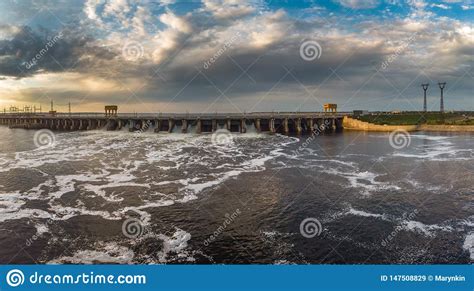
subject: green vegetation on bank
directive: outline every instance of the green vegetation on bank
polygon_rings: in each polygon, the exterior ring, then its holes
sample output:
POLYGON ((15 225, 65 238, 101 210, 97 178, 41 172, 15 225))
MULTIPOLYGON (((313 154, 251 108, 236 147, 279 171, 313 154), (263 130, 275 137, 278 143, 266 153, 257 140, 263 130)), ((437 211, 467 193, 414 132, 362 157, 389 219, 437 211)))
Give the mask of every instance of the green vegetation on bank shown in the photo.
POLYGON ((474 112, 463 113, 457 112, 444 113, 444 114, 437 112, 430 112, 426 113, 422 112, 403 112, 401 113, 372 113, 360 116, 356 118, 362 121, 383 125, 415 125, 419 124, 442 125, 474 125, 474 112))

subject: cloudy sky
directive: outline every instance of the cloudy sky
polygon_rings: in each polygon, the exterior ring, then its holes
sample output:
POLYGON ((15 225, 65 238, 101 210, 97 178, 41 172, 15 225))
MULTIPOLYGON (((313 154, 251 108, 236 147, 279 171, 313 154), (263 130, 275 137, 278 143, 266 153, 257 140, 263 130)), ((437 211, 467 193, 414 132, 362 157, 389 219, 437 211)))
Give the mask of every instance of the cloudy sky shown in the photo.
POLYGON ((320 111, 324 102, 338 103, 340 110, 366 109, 373 110, 422 110, 422 83, 431 83, 428 92, 428 108, 439 111, 439 81, 446 81, 445 106, 447 110, 474 110, 473 75, 474 34, 472 24, 474 17, 474 2, 470 0, 389 0, 265 1, 217 0, 188 1, 158 0, 92 0, 84 1, 62 0, 1 0, 0 5, 0 107, 35 105, 47 109, 50 100, 54 100, 57 110, 66 111, 70 101, 74 111, 102 111, 104 104, 119 104, 119 112, 225 112, 276 111, 320 111))

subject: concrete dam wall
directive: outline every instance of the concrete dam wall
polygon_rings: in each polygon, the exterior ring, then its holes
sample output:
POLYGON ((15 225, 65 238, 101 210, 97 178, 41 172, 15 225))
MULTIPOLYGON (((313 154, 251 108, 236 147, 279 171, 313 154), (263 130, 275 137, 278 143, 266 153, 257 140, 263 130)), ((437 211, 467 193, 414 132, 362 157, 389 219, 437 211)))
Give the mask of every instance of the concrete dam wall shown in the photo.
POLYGON ((77 114, 61 116, 38 115, 24 116, 0 116, 0 124, 13 128, 36 129, 44 129, 68 131, 89 130, 105 129, 111 131, 116 130, 141 131, 193 133, 199 133, 214 132, 220 129, 224 129, 234 132, 244 133, 248 131, 290 134, 307 134, 317 131, 334 131, 343 129, 343 114, 313 113, 260 113, 243 115, 217 115, 210 116, 200 115, 138 116, 90 116, 77 114))

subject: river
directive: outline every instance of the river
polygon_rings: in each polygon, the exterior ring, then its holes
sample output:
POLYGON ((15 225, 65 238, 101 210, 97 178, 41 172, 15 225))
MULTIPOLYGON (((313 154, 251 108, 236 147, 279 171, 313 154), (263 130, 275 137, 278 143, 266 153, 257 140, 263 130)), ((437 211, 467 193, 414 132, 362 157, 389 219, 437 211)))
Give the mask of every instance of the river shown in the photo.
POLYGON ((310 137, 294 137, 253 133, 216 136, 209 134, 168 134, 95 131, 65 132, 32 131, 0 127, 0 264, 67 263, 178 264, 463 264, 474 262, 474 151, 473 134, 417 132, 406 136, 402 147, 392 145, 389 133, 343 132, 310 137))

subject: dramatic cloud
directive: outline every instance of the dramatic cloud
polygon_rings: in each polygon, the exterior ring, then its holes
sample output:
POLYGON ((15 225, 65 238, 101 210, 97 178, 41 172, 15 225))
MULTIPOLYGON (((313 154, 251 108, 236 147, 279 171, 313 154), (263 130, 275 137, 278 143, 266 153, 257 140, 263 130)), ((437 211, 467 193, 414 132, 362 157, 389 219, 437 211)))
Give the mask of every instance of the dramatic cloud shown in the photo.
POLYGON ((56 32, 44 30, 36 31, 26 26, 21 28, 11 28, 10 31, 16 31, 11 39, 4 40, 0 41, 0 75, 19 77, 23 77, 46 72, 62 72, 72 70, 87 70, 96 65, 103 60, 111 60, 115 55, 110 51, 94 45, 94 40, 90 37, 78 35, 77 31, 66 29, 56 32))
MULTIPOLYGON (((428 5, 426 1, 337 1, 341 6, 337 9, 318 6, 288 7, 260 1, 207 0, 185 4, 171 1, 126 1, 89 0, 82 5, 60 17, 55 25, 44 22, 29 25, 0 23, 0 80, 3 102, 43 102, 47 99, 63 100, 73 97, 79 109, 98 110, 105 103, 115 103, 137 111, 193 111, 320 110, 321 104, 330 100, 339 103, 343 110, 362 108, 385 110, 398 109, 418 110, 421 104, 419 83, 431 82, 430 96, 436 97, 435 84, 438 80, 447 81, 446 106, 454 109, 473 108, 472 93, 472 72, 474 40, 472 26, 462 14, 457 17, 438 16, 436 11, 444 11, 454 5, 459 12, 466 3, 437 3, 428 5), (309 61, 301 56, 301 45, 317 42, 319 57, 309 61), (356 13, 353 9, 361 9, 365 14, 356 13)), ((436 109, 434 98, 429 105, 436 109)))

